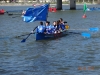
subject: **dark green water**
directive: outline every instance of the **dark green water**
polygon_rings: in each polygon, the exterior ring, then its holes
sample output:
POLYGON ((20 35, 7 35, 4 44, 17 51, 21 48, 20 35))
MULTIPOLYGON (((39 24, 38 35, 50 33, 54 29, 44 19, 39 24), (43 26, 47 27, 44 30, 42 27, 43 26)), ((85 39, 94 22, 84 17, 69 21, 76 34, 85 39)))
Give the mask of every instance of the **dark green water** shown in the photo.
MULTIPOLYGON (((29 33, 34 29, 34 27, 38 25, 38 22, 31 23, 27 23, 23 22, 21 17, 17 17, 18 15, 16 15, 8 16, 5 12, 5 15, 0 15, 0 75, 99 75, 100 73, 100 46, 100 32, 94 32, 84 30, 92 27, 96 27, 100 28, 100 11, 88 12, 86 12, 87 18, 85 19, 82 18, 83 12, 82 10, 68 10, 64 11, 59 11, 55 13, 49 13, 49 15, 48 20, 52 22, 59 19, 61 16, 66 22, 67 20, 69 27, 70 25, 70 31, 73 32, 79 32, 79 33, 83 32, 87 32, 91 34, 92 35, 91 38, 85 38, 79 34, 70 34, 67 36, 54 40, 35 41, 34 35, 32 35, 27 39, 25 43, 21 43, 20 41, 28 36, 22 36, 24 37, 17 38, 17 36, 29 33), (14 18, 12 17, 16 17, 14 18)), ((0 9, 3 8, 8 11, 13 10, 19 10, 26 9, 26 6, 20 7, 9 7, 1 6, 0 9)), ((82 9, 83 6, 78 6, 77 8, 82 9)), ((65 7, 62 8, 68 8, 69 6, 65 7)), ((92 5, 88 7, 93 7, 92 5)))

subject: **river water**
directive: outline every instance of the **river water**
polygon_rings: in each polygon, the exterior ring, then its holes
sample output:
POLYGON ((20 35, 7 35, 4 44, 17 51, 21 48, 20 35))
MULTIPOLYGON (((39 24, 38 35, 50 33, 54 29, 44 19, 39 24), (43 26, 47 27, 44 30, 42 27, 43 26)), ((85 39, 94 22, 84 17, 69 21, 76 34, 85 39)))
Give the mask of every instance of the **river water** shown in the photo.
MULTIPOLYGON (((69 23, 67 23, 70 27, 69 31, 76 33, 70 33, 70 34, 64 37, 53 40, 47 40, 39 41, 35 41, 34 35, 32 35, 27 39, 25 43, 21 43, 21 40, 27 37, 28 36, 16 37, 18 36, 29 33, 34 29, 34 27, 38 25, 38 22, 31 23, 27 23, 23 22, 21 17, 18 16, 20 15, 10 15, 10 16, 5 13, 4 15, 0 15, 0 75, 99 75, 100 73, 100 46, 100 32, 93 32, 85 29, 88 29, 92 27, 96 27, 100 28, 100 11, 86 12, 87 18, 83 19, 82 17, 83 13, 83 10, 79 10, 83 8, 82 4, 81 5, 77 6, 77 10, 68 10, 69 6, 63 6, 64 9, 68 9, 64 11, 58 11, 55 13, 51 13, 50 11, 48 19, 51 23, 54 21, 60 19, 58 18, 62 18, 69 23), (78 32, 79 33, 86 32, 91 34, 91 37, 89 38, 85 38, 80 34, 74 34, 77 33, 78 32)), ((18 10, 22 10, 28 8, 28 6, 0 6, 0 9, 4 9, 7 11, 18 10)), ((92 7, 94 6, 99 7, 99 5, 90 5, 87 7, 92 7)))

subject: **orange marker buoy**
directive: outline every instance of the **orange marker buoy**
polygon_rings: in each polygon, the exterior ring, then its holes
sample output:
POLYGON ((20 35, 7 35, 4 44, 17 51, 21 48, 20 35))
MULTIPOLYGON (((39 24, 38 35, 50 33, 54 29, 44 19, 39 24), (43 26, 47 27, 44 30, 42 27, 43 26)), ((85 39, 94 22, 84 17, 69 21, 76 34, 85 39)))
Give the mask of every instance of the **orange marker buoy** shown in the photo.
POLYGON ((82 18, 86 18, 87 17, 85 13, 82 17, 82 18))

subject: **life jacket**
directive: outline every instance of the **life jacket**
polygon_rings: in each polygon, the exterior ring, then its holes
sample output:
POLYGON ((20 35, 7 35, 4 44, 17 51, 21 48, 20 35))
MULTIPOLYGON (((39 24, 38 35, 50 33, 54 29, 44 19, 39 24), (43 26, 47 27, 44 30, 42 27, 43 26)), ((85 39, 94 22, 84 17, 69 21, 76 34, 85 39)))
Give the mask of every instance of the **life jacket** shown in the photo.
POLYGON ((45 29, 45 26, 43 25, 39 25, 37 28, 37 32, 39 33, 43 33, 45 29))

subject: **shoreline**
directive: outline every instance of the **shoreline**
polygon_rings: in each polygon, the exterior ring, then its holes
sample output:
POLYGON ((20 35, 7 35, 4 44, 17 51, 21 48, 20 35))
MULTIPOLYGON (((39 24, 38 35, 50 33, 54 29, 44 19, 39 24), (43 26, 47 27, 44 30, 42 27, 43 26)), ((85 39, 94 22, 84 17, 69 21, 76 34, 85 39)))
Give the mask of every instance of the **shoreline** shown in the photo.
MULTIPOLYGON (((35 3, 0 3, 0 6, 32 6, 33 4, 37 4, 35 3)), ((85 4, 90 5, 99 5, 95 3, 94 4, 88 3, 87 3, 85 4)), ((84 5, 84 3, 78 3, 75 5, 84 5)), ((56 6, 56 4, 50 4, 50 6, 56 6)), ((69 4, 61 4, 64 5, 71 5, 69 4)), ((46 3, 41 3, 44 4, 46 3)))

